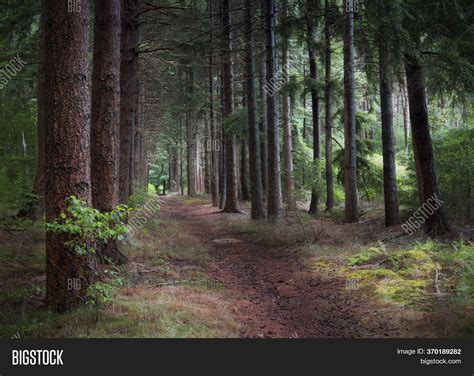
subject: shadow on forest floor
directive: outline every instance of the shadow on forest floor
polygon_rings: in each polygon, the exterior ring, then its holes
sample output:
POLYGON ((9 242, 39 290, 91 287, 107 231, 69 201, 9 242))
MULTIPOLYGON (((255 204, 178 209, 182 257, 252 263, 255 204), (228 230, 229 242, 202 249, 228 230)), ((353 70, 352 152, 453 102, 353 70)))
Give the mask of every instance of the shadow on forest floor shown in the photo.
POLYGON ((442 239, 435 242, 424 238, 403 236, 399 227, 384 228, 378 210, 372 210, 357 224, 345 224, 339 221, 336 213, 324 213, 314 218, 302 212, 292 213, 277 224, 249 220, 247 207, 242 209, 243 214, 225 214, 210 206, 204 198, 188 199, 173 196, 166 198, 157 217, 149 220, 141 230, 126 242, 124 249, 130 260, 128 265, 112 269, 118 273, 121 283, 115 290, 113 302, 99 312, 92 306, 61 315, 50 312, 41 307, 44 294, 44 244, 41 224, 1 232, 0 263, 0 329, 0 337, 336 337, 394 337, 473 336, 473 282, 474 248, 467 240, 442 239))

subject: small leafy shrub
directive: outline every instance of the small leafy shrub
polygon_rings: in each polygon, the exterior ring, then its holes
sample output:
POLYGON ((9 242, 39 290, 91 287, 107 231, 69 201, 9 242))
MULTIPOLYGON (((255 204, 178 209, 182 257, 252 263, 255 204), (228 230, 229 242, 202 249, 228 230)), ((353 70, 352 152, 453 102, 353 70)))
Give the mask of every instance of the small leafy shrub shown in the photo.
POLYGON ((102 212, 86 205, 85 201, 74 196, 70 196, 66 201, 67 207, 66 212, 61 213, 59 217, 52 223, 47 223, 47 231, 51 231, 57 233, 72 235, 72 239, 65 242, 66 246, 75 251, 78 255, 91 254, 95 253, 94 242, 101 241, 105 243, 110 239, 121 240, 124 238, 124 234, 128 232, 128 227, 124 222, 129 211, 127 205, 119 205, 110 212, 102 212))

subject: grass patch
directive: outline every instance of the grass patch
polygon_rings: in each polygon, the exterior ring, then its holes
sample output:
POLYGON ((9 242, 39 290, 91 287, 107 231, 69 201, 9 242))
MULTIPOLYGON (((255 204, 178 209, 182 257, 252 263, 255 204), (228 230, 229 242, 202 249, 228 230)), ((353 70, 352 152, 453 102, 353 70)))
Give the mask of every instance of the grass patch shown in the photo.
POLYGON ((191 338, 236 337, 239 326, 228 313, 228 308, 219 298, 217 294, 211 293, 204 294, 196 289, 179 287, 169 287, 157 291, 153 289, 121 289, 115 302, 100 314, 100 320, 96 322, 96 313, 93 307, 83 307, 77 310, 63 314, 58 314, 38 307, 31 310, 26 310, 20 315, 3 315, 1 320, 0 337, 8 338, 12 337, 29 338, 62 338, 67 337, 88 338, 191 338))
POLYGON ((174 196, 177 200, 185 204, 190 205, 209 205, 210 203, 210 199, 208 195, 199 195, 195 197, 193 197, 177 195, 178 196, 174 196))
MULTIPOLYGON (((114 288, 114 293, 109 304, 104 303, 101 311, 89 305, 65 314, 55 313, 43 308, 45 259, 43 238, 31 241, 24 247, 17 246, 19 237, 24 236, 19 232, 13 233, 0 249, 0 275, 8 282, 0 288, 0 337, 43 338, 83 337, 88 338, 132 337, 137 338, 183 338, 236 337, 239 327, 221 295, 220 285, 209 283, 210 277, 205 273, 208 260, 208 250, 199 243, 193 235, 184 231, 180 222, 173 220, 163 220, 158 216, 148 220, 122 247, 122 251, 129 257, 130 264, 114 268, 118 275, 111 277, 104 271, 103 283, 113 282, 116 277, 122 282, 114 288), (176 281, 176 286, 166 284, 170 281, 176 281)), ((146 196, 141 194, 135 197, 138 204, 145 200, 146 196)))

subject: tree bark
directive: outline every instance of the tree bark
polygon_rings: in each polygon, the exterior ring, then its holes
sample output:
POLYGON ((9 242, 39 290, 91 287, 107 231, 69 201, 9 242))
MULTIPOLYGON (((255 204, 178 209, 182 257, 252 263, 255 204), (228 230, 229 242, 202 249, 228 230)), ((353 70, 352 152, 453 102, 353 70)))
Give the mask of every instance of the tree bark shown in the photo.
MULTIPOLYGON (((426 203, 428 199, 438 198, 437 202, 442 202, 438 184, 431 138, 429 127, 426 94, 426 87, 424 79, 422 66, 416 57, 407 54, 405 57, 405 67, 409 105, 410 119, 412 134, 415 163, 417 175, 419 202, 421 207, 426 203)), ((427 234, 435 236, 443 234, 450 231, 445 215, 443 204, 427 218, 424 227, 427 234)))
MULTIPOLYGON (((266 95, 267 115, 268 169, 267 213, 268 221, 276 222, 280 218, 282 201, 281 196, 280 156, 278 120, 278 114, 276 96, 272 93, 267 91, 266 95)), ((264 0, 265 7, 264 11, 265 17, 266 53, 266 83, 274 83, 277 79, 275 57, 275 8, 273 0, 264 0)))
POLYGON ((220 142, 217 137, 218 133, 214 113, 214 91, 213 58, 211 52, 210 61, 209 77, 210 112, 210 121, 211 155, 211 189, 212 203, 215 208, 219 206, 219 160, 220 142))
POLYGON ((331 29, 329 15, 330 0, 325 0, 325 11, 326 15, 325 24, 325 163, 326 185, 326 203, 325 207, 326 211, 333 209, 334 205, 334 192, 333 169, 332 142, 332 93, 333 89, 331 67, 332 54, 331 49, 331 29))
POLYGON ((197 195, 197 177, 196 171, 197 165, 196 160, 197 156, 196 123, 194 103, 192 103, 194 92, 194 72, 191 66, 188 71, 188 98, 186 116, 186 127, 187 157, 187 170, 188 192, 188 196, 193 197, 197 195))
MULTIPOLYGON (((93 207, 101 211, 112 211, 118 203, 119 196, 118 175, 119 163, 120 105, 120 0, 95 0, 94 35, 94 45, 92 87, 91 151, 91 175, 92 201, 93 207)), ((119 251, 117 241, 110 240, 105 244, 99 244, 97 250, 100 261, 110 260, 116 264, 122 264, 128 259, 119 251)))
POLYGON ((260 65, 259 86, 260 109, 259 110, 260 119, 259 124, 260 153, 261 157, 261 171, 262 187, 263 191, 264 199, 268 191, 268 168, 267 164, 268 160, 268 153, 267 130, 267 119, 266 96, 265 92, 264 85, 266 78, 266 65, 265 50, 261 57, 260 65))
MULTIPOLYGON (((234 112, 233 79, 232 54, 231 25, 231 19, 230 0, 224 0, 223 13, 223 24, 225 47, 223 66, 224 103, 224 119, 230 117, 234 112)), ((226 198, 223 212, 238 212, 237 201, 236 161, 235 142, 235 135, 233 129, 225 129, 225 142, 226 148, 225 152, 226 164, 226 198)))
MULTIPOLYGON (((65 209, 65 199, 74 194, 84 200, 87 205, 91 205, 90 162, 90 96, 88 84, 88 43, 89 1, 83 0, 80 11, 68 12, 63 0, 48 0, 43 3, 47 20, 45 34, 45 79, 46 137, 45 151, 46 171, 46 221, 51 224, 65 209)), ((46 304, 50 309, 61 312, 71 309, 85 302, 87 289, 94 279, 93 255, 78 255, 64 244, 71 237, 47 231, 46 237, 46 304), (72 290, 71 285, 78 287, 72 290)))
POLYGON ((214 55, 213 38, 214 18, 213 14, 214 8, 214 0, 208 0, 209 7, 210 21, 210 41, 209 64, 209 111, 210 133, 211 164, 210 169, 211 169, 210 176, 210 188, 212 200, 212 204, 215 208, 219 206, 219 160, 220 142, 217 137, 218 133, 214 111, 214 94, 215 90, 214 77, 214 55))
POLYGON ((240 158, 240 178, 241 186, 242 200, 247 202, 250 198, 250 194, 248 180, 248 169, 247 167, 249 163, 247 156, 247 142, 244 137, 240 142, 241 143, 240 158))
MULTIPOLYGON (((381 41, 379 45, 379 73, 382 134, 383 164, 384 188, 385 224, 387 227, 400 223, 398 200, 398 196, 396 176, 395 151, 395 141, 393 121, 392 94, 392 89, 393 85, 392 80, 393 74, 390 61, 390 48, 386 41, 381 41)), ((384 14, 390 14, 388 5, 384 2, 384 14)), ((383 30, 379 31, 383 34, 383 30)))
MULTIPOLYGON (((284 92, 282 96, 282 109, 283 131, 283 163, 284 169, 283 173, 284 185, 284 200, 287 210, 292 211, 297 209, 295 193, 295 186, 293 172, 293 161, 292 148, 293 144, 292 139, 292 128, 290 116, 290 98, 287 92, 284 92)), ((284 84, 289 84, 289 39, 288 32, 284 31, 282 46, 282 75, 284 84)), ((282 4, 282 13, 283 17, 288 17, 288 1, 284 0, 282 4)))
POLYGON ((256 87, 255 82, 255 67, 253 51, 254 40, 253 35, 252 8, 252 4, 251 0, 245 0, 244 21, 245 59, 245 77, 248 124, 249 156, 250 184, 251 198, 251 219, 258 219, 264 218, 263 194, 261 170, 261 158, 260 151, 259 130, 257 122, 256 87))
POLYGON ((133 157, 131 162, 133 165, 132 186, 135 185, 143 187, 141 188, 146 188, 144 184, 144 169, 145 165, 144 154, 144 133, 143 112, 144 90, 143 78, 141 77, 139 71, 137 78, 137 93, 136 102, 137 100, 136 108, 134 134, 133 141, 134 139, 133 151, 133 157))
POLYGON ((120 109, 120 145, 119 168, 119 203, 127 203, 130 192, 131 181, 130 177, 132 168, 131 164, 134 126, 137 101, 137 96, 138 50, 139 32, 137 18, 137 11, 139 0, 125 0, 122 2, 121 15, 121 50, 120 81, 121 96, 120 109))
MULTIPOLYGON (((319 94, 317 89, 318 73, 315 52, 315 33, 313 19, 307 15, 308 49, 310 77, 312 81, 310 90, 311 96, 312 113, 313 133, 313 161, 317 166, 316 175, 316 180, 319 181, 320 173, 319 163, 321 156, 320 134, 319 113, 319 94)), ((309 213, 314 215, 318 213, 318 207, 320 195, 320 191, 318 186, 317 188, 313 182, 309 212, 309 213)), ((307 5, 309 11, 312 2, 308 0, 307 5)))
POLYGON ((221 124, 220 131, 221 148, 219 162, 219 188, 220 196, 219 209, 223 209, 225 204, 226 198, 226 145, 224 123, 225 102, 224 83, 223 75, 224 75, 223 63, 221 64, 220 85, 220 92, 222 115, 220 119, 221 124))
POLYGON ((354 35, 354 13, 352 9, 347 9, 347 3, 344 12, 344 96, 344 131, 345 141, 344 164, 345 211, 345 218, 346 222, 357 222, 359 217, 358 208, 357 179, 356 168, 356 114, 355 91, 355 71, 354 62, 355 58, 354 35))

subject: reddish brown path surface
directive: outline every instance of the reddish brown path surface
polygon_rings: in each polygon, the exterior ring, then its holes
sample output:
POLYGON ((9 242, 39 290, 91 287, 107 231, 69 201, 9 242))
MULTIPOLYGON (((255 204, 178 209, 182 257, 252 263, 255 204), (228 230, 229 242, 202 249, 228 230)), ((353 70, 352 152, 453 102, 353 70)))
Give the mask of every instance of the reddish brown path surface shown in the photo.
POLYGON ((414 337, 416 333, 408 332, 405 324, 382 307, 374 305, 360 293, 350 293, 345 288, 345 281, 339 278, 331 278, 318 276, 293 249, 258 246, 254 239, 248 233, 236 231, 235 227, 228 224, 238 216, 244 220, 247 214, 227 214, 206 205, 193 205, 185 204, 172 197, 166 197, 161 210, 161 217, 181 221, 183 230, 194 236, 201 244, 209 249, 211 259, 208 272, 224 287, 223 298, 228 299, 233 312, 242 325, 241 337, 319 337, 324 338, 337 337, 414 337))

